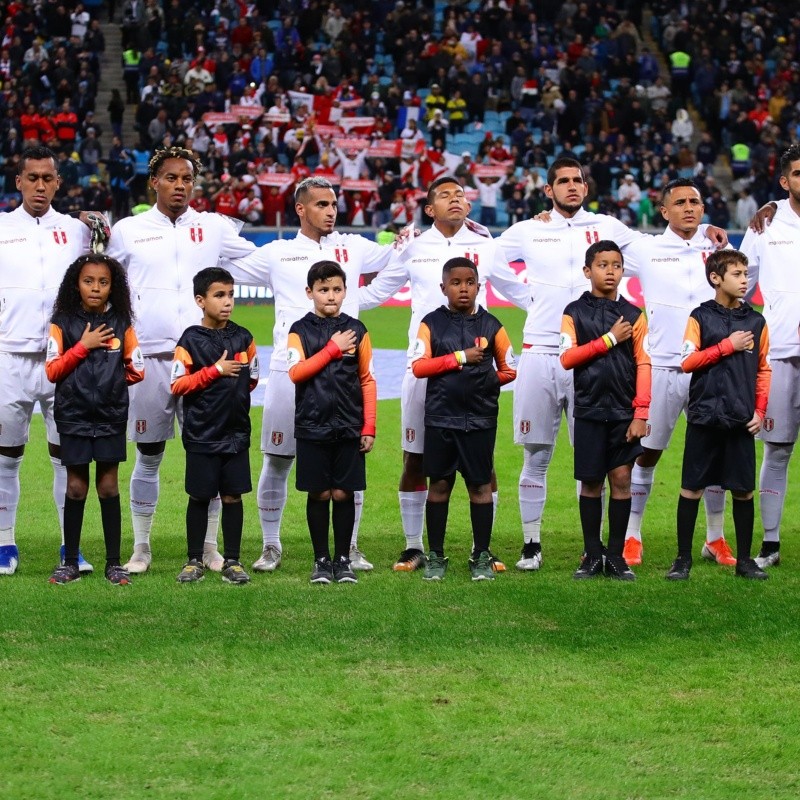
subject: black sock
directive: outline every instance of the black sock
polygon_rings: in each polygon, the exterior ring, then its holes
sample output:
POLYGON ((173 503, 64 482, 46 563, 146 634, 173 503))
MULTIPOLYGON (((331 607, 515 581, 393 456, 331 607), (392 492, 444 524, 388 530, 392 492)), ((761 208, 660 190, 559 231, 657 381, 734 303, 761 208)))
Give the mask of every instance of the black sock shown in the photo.
POLYGON ((631 508, 631 499, 617 499, 611 498, 608 502, 608 517, 609 525, 608 548, 608 553, 613 556, 617 556, 621 557, 624 547, 625 536, 627 529, 631 508))
POLYGON ((72 499, 66 496, 65 501, 63 518, 64 532, 65 556, 64 561, 66 565, 78 566, 78 557, 85 504, 85 499, 81 500, 72 499))
POLYGON ((120 497, 118 495, 113 497, 99 498, 100 508, 106 555, 106 569, 110 566, 119 566, 121 562, 120 556, 121 544, 121 514, 120 497))
POLYGON ((762 542, 761 551, 764 555, 768 555, 774 553, 779 552, 780 546, 780 541, 766 541, 766 540, 762 542))
POLYGON ((473 537, 473 556, 475 557, 482 552, 489 549, 490 545, 493 523, 493 506, 492 502, 480 504, 470 502, 470 514, 473 537))
POLYGON ((307 499, 306 510, 307 521, 315 559, 330 558, 329 539, 330 512, 328 500, 312 500, 309 494, 307 499))
POLYGON ((350 545, 355 521, 355 505, 354 498, 352 494, 348 499, 340 501, 333 501, 331 513, 334 543, 334 558, 344 557, 349 558, 350 545))
POLYGON ((742 500, 732 498, 732 513, 735 531, 737 550, 736 556, 738 560, 750 559, 751 555, 754 521, 754 499, 742 500))
POLYGON ((584 550, 589 557, 600 557, 602 553, 602 542, 600 536, 600 532, 602 524, 602 499, 598 497, 589 497, 581 495, 579 499, 579 510, 584 542, 584 550))
POLYGON ((426 501, 426 524, 428 539, 429 549, 440 556, 444 556, 444 544, 449 508, 449 502, 437 503, 426 501))
POLYGON ((225 560, 239 561, 243 526, 243 506, 242 501, 231 503, 222 503, 221 514, 221 524, 223 536, 224 551, 223 556, 225 560))
POLYGON ((692 555, 692 544, 695 526, 699 508, 700 499, 690 499, 680 495, 677 510, 677 525, 678 557, 691 559, 692 555))
POLYGON ((195 560, 202 562, 205 537, 208 525, 208 514, 209 500, 200 500, 190 497, 187 504, 186 519, 187 553, 189 560, 195 560))

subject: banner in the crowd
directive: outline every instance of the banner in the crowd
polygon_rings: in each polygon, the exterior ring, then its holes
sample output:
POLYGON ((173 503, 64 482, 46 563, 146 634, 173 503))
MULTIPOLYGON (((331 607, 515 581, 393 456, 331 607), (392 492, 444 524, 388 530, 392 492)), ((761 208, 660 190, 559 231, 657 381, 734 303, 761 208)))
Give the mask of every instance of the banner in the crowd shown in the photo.
POLYGON ((339 119, 338 124, 347 131, 356 128, 374 127, 375 121, 375 117, 343 117, 339 119))
POLYGON ((265 114, 263 118, 265 122, 279 125, 288 124, 291 120, 291 114, 287 111, 280 111, 276 110, 274 111, 270 111, 265 114))
POLYGON ((337 125, 333 125, 315 124, 312 132, 322 138, 326 138, 328 137, 333 138, 341 136, 343 133, 343 129, 337 125))
POLYGON ((341 189, 345 191, 349 191, 372 192, 377 190, 377 185, 376 181, 372 180, 343 179, 341 183, 341 189))
POLYGON ((476 164, 471 173, 476 177, 504 177, 507 173, 507 168, 502 164, 476 164))
POLYGON ((207 126, 212 126, 220 124, 234 124, 238 122, 238 117, 230 112, 207 112, 202 116, 202 120, 207 126))
POLYGON ((367 158, 399 158, 401 153, 401 140, 395 139, 393 140, 380 140, 374 141, 370 144, 366 153, 367 158))
POLYGON ((360 98, 348 100, 340 100, 336 101, 339 107, 343 110, 352 110, 358 108, 364 104, 364 100, 360 98))
POLYGON ((237 117, 246 117, 250 119, 254 119, 261 116, 264 112, 263 106, 233 105, 230 108, 230 112, 237 117))
POLYGON ((257 181, 259 185, 272 186, 283 186, 291 184, 295 181, 295 176, 290 173, 265 172, 258 174, 257 181))
POLYGON ((342 138, 333 139, 333 146, 346 152, 367 150, 370 145, 369 139, 350 137, 346 137, 342 138))
POLYGON ((312 110, 314 105, 314 95, 309 93, 292 90, 288 90, 288 96, 293 108, 296 109, 302 105, 306 106, 308 110, 312 110))

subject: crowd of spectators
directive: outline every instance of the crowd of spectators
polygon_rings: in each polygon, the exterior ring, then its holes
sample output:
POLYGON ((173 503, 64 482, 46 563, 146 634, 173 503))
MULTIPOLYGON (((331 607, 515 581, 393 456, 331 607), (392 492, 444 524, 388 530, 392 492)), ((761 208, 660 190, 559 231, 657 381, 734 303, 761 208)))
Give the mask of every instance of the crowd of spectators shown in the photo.
POLYGON ((90 194, 89 180, 94 176, 99 180, 99 167, 103 154, 99 144, 100 124, 96 122, 97 88, 101 78, 101 56, 106 46, 99 19, 91 17, 90 6, 79 3, 44 2, 37 3, 12 1, 0 3, 4 21, 0 53, 0 120, 0 155, 3 165, 3 207, 14 207, 16 165, 23 148, 40 142, 63 154, 70 166, 69 170, 90 194))
POLYGON ((290 188, 309 173, 323 174, 341 186, 341 224, 379 226, 419 219, 425 186, 442 172, 454 172, 467 186, 485 224, 514 222, 547 206, 543 190, 547 166, 561 153, 573 153, 588 169, 590 208, 621 217, 631 225, 660 222, 657 209, 659 188, 677 176, 694 176, 705 192, 709 220, 723 226, 779 192, 776 171, 779 154, 797 135, 800 116, 800 21, 787 1, 755 7, 736 0, 706 5, 655 0, 649 6, 649 36, 662 52, 654 54, 645 42, 641 2, 488 0, 463 2, 241 2, 230 0, 126 0, 121 9, 125 100, 118 92, 108 109, 114 140, 108 154, 98 149, 94 102, 103 42, 98 22, 80 6, 55 1, 34 5, 23 2, 6 3, 7 28, 0 63, 4 84, 6 190, 14 157, 32 132, 65 153, 65 170, 72 161, 87 192, 99 174, 116 216, 147 200, 147 163, 154 150, 177 143, 193 148, 205 167, 191 204, 226 212, 254 224, 295 224, 290 188), (727 157, 733 170, 736 206, 722 195, 710 170, 720 154, 727 157), (135 117, 136 140, 122 142, 122 117, 126 111, 135 117))
MULTIPOLYGON (((720 151, 727 156, 732 169, 736 224, 741 227, 743 210, 783 195, 779 187, 778 163, 782 152, 800 136, 800 19, 795 2, 776 1, 756 5, 740 0, 728 0, 722 3, 679 3, 652 1, 652 34, 669 60, 673 83, 673 93, 689 99, 710 132, 702 141, 703 153, 697 152, 697 162, 720 151)), ((724 216, 717 200, 719 219, 724 216)))

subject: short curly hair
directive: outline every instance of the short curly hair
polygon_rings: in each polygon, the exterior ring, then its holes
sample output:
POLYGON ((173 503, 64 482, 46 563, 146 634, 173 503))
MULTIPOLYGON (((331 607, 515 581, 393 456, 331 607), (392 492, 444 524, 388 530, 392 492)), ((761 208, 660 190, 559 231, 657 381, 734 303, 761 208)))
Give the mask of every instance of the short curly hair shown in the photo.
POLYGON ((188 160, 192 166, 194 177, 198 176, 201 170, 201 164, 194 152, 185 148, 177 146, 173 146, 168 148, 160 149, 152 156, 149 162, 149 177, 156 177, 160 169, 166 160, 171 159, 181 159, 188 160))

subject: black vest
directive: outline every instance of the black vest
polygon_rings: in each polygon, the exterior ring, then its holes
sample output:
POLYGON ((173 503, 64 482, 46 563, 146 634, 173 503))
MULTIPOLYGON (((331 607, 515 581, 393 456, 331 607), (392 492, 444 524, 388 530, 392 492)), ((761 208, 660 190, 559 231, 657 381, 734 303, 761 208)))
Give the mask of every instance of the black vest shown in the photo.
MULTIPOLYGON (((636 392, 636 381, 637 369, 634 357, 633 342, 632 338, 616 345, 604 355, 574 369, 574 417, 603 422, 633 420, 634 410, 632 405, 636 392)), ((623 297, 613 300, 595 296, 587 291, 565 308, 565 314, 573 318, 578 346, 586 344, 606 334, 621 316, 633 326, 643 312, 623 297)))
POLYGON ((690 423, 725 428, 734 428, 748 424, 755 414, 755 399, 756 379, 760 357, 761 338, 766 322, 763 316, 746 303, 735 309, 725 308, 713 300, 705 302, 691 312, 691 316, 700 324, 701 350, 716 345, 735 331, 752 331, 754 339, 753 349, 735 352, 709 367, 693 372, 690 387, 687 419, 690 423))
MULTIPOLYGON (((213 381, 206 389, 183 396, 184 419, 182 430, 182 439, 186 451, 215 454, 236 453, 249 448, 251 428, 250 415, 250 364, 244 364, 237 377, 222 377, 213 381)), ((246 353, 253 339, 249 330, 229 321, 224 328, 216 329, 193 325, 184 331, 178 343, 192 358, 194 372, 215 364, 227 349, 227 358, 232 359, 235 354, 246 353)))
POLYGON ((360 438, 364 423, 363 397, 359 375, 358 356, 360 345, 367 331, 362 322, 343 313, 336 317, 322 317, 310 312, 291 326, 290 332, 299 335, 306 359, 312 356, 324 348, 334 333, 349 330, 353 331, 357 338, 355 349, 349 353, 344 353, 341 359, 331 361, 324 369, 309 380, 296 384, 295 429, 295 438, 319 441, 329 441, 339 439, 360 438))
POLYGON ((475 315, 463 315, 442 306, 424 317, 422 321, 430 330, 432 358, 438 357, 475 346, 477 341, 485 339, 487 344, 482 361, 475 365, 464 365, 462 369, 439 374, 428 378, 425 406, 425 426, 466 431, 497 428, 499 385, 494 360, 495 338, 502 325, 496 318, 480 306, 475 315))

